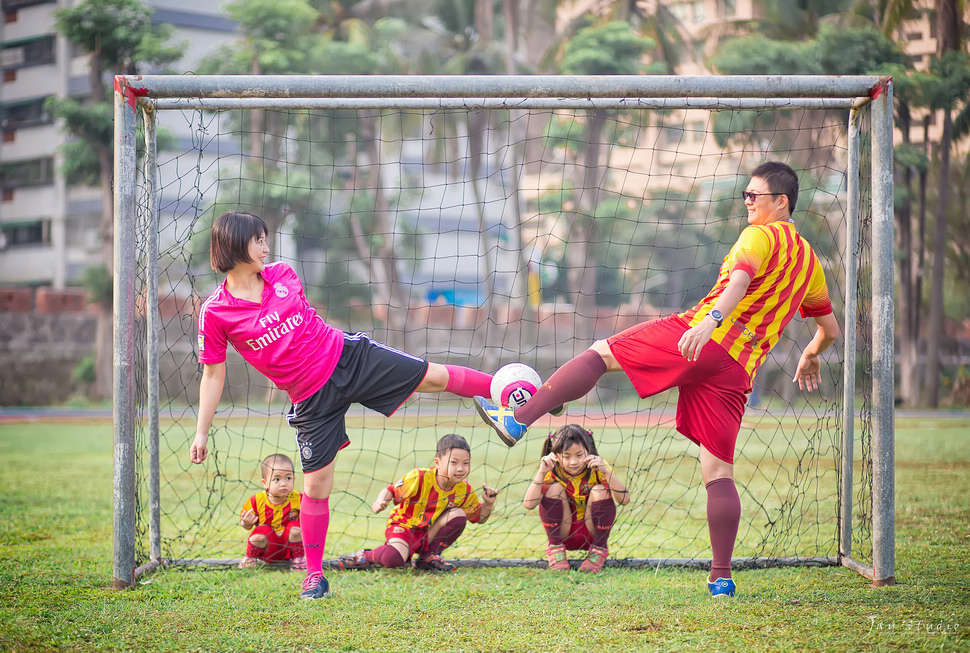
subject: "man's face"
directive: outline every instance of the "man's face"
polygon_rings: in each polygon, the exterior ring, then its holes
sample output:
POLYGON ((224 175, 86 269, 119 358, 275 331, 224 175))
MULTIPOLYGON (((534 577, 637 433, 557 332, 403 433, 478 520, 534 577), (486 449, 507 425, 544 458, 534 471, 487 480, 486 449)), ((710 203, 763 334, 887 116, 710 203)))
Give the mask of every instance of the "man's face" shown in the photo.
POLYGON ((788 203, 787 196, 773 193, 765 180, 757 177, 752 177, 744 191, 749 196, 744 199, 748 213, 747 217, 749 225, 764 225, 780 219, 789 219, 788 203))

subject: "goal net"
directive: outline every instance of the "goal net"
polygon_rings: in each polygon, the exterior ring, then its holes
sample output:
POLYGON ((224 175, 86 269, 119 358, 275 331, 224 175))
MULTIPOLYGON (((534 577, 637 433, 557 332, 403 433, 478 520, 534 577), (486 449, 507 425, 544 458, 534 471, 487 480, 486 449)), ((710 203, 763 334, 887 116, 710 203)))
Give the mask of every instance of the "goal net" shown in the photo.
MULTIPOLYGON (((307 297, 326 321, 435 362, 467 365, 490 373, 509 362, 527 362, 544 377, 595 341, 638 322, 689 308, 710 290, 723 258, 746 223, 741 193, 753 168, 767 159, 787 162, 801 177, 795 223, 822 260, 834 308, 848 333, 824 357, 822 391, 803 393, 790 381, 815 322, 795 318, 760 369, 737 442, 735 475, 743 506, 736 550, 737 565, 838 564, 850 555, 863 567, 872 564, 872 367, 874 320, 870 234, 873 219, 870 97, 879 79, 841 77, 845 90, 820 81, 818 93, 753 78, 678 94, 683 78, 612 80, 558 78, 556 91, 526 92, 527 78, 410 79, 354 78, 158 78, 119 79, 116 172, 118 258, 116 308, 121 367, 116 369, 116 495, 116 545, 116 580, 161 564, 231 564, 245 552, 245 535, 237 520, 244 501, 260 489, 259 460, 283 452, 299 463, 286 397, 230 349, 225 390, 210 435, 208 460, 192 465, 187 452, 195 430, 201 369, 196 338, 200 305, 222 280, 208 265, 208 236, 213 217, 232 209, 253 212, 268 222, 271 259, 288 262, 302 279, 307 297), (147 136, 137 152, 124 139, 137 125, 147 136)), ((537 513, 521 506, 546 434, 569 422, 585 426, 632 495, 630 504, 619 508, 609 548, 614 564, 704 566, 711 558, 697 448, 674 429, 676 390, 641 401, 623 374, 610 374, 561 418, 546 417, 515 448, 508 448, 480 421, 470 401, 443 394, 415 396, 390 418, 355 407, 347 417, 350 445, 337 456, 325 559, 382 544, 387 512, 375 516, 370 508, 379 491, 416 467, 430 466, 439 437, 457 432, 471 444, 471 483, 499 489, 497 508, 486 525, 472 525, 444 555, 467 564, 538 564, 547 541, 537 513)))

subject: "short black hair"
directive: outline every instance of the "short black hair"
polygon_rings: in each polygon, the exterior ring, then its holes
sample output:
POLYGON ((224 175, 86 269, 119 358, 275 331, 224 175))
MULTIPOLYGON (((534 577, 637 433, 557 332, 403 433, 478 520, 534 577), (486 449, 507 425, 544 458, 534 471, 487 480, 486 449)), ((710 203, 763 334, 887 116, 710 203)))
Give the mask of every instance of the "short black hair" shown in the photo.
POLYGON ((779 193, 788 196, 789 215, 793 214, 797 203, 799 188, 797 175, 791 167, 784 163, 776 161, 770 161, 761 164, 752 171, 750 177, 764 180, 772 193, 779 193))
POLYGON ((260 238, 268 235, 268 228, 262 218, 251 213, 239 211, 229 211, 217 217, 212 226, 210 241, 210 264, 212 269, 225 274, 239 263, 247 263, 252 262, 248 252, 249 245, 254 238, 260 238))
POLYGON ((277 453, 266 457, 260 464, 262 477, 263 480, 268 480, 272 475, 274 471, 283 469, 287 465, 291 471, 294 471, 294 465, 292 460, 286 455, 277 453))
POLYGON ((447 434, 438 441, 436 448, 436 457, 442 457, 452 450, 455 449, 463 450, 470 453, 470 447, 467 441, 462 437, 456 434, 447 434))
POLYGON ((543 444, 542 457, 552 453, 560 454, 574 444, 578 444, 584 448, 589 455, 598 455, 591 431, 585 429, 579 425, 575 424, 568 424, 561 427, 556 431, 548 436, 543 444))

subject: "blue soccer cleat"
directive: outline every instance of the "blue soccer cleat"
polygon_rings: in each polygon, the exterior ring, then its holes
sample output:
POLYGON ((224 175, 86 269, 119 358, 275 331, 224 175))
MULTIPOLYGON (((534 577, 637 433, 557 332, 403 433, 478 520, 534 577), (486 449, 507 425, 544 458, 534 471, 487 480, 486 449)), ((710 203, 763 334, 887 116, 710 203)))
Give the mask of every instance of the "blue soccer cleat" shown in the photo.
POLYGON ((328 581, 321 572, 314 572, 307 575, 302 584, 301 598, 309 600, 328 598, 330 594, 328 581))
POLYGON ((512 448, 527 432, 527 426, 516 421, 513 413, 513 409, 499 406, 482 396, 475 396, 474 401, 477 409, 484 421, 496 431, 505 444, 512 448))
POLYGON ((736 586, 733 579, 718 578, 713 582, 707 582, 708 590, 712 598, 720 598, 731 597, 735 596, 736 586))

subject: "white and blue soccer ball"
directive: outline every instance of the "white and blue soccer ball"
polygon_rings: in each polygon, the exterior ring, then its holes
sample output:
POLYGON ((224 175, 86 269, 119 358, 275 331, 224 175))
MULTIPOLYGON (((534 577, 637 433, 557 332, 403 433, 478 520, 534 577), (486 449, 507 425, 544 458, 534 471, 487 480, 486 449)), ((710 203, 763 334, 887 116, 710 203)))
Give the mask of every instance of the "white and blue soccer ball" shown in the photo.
POLYGON ((491 397, 496 404, 510 408, 515 409, 525 404, 537 391, 542 384, 541 377, 533 368, 523 363, 511 363, 500 368, 493 376, 490 387, 491 397))

